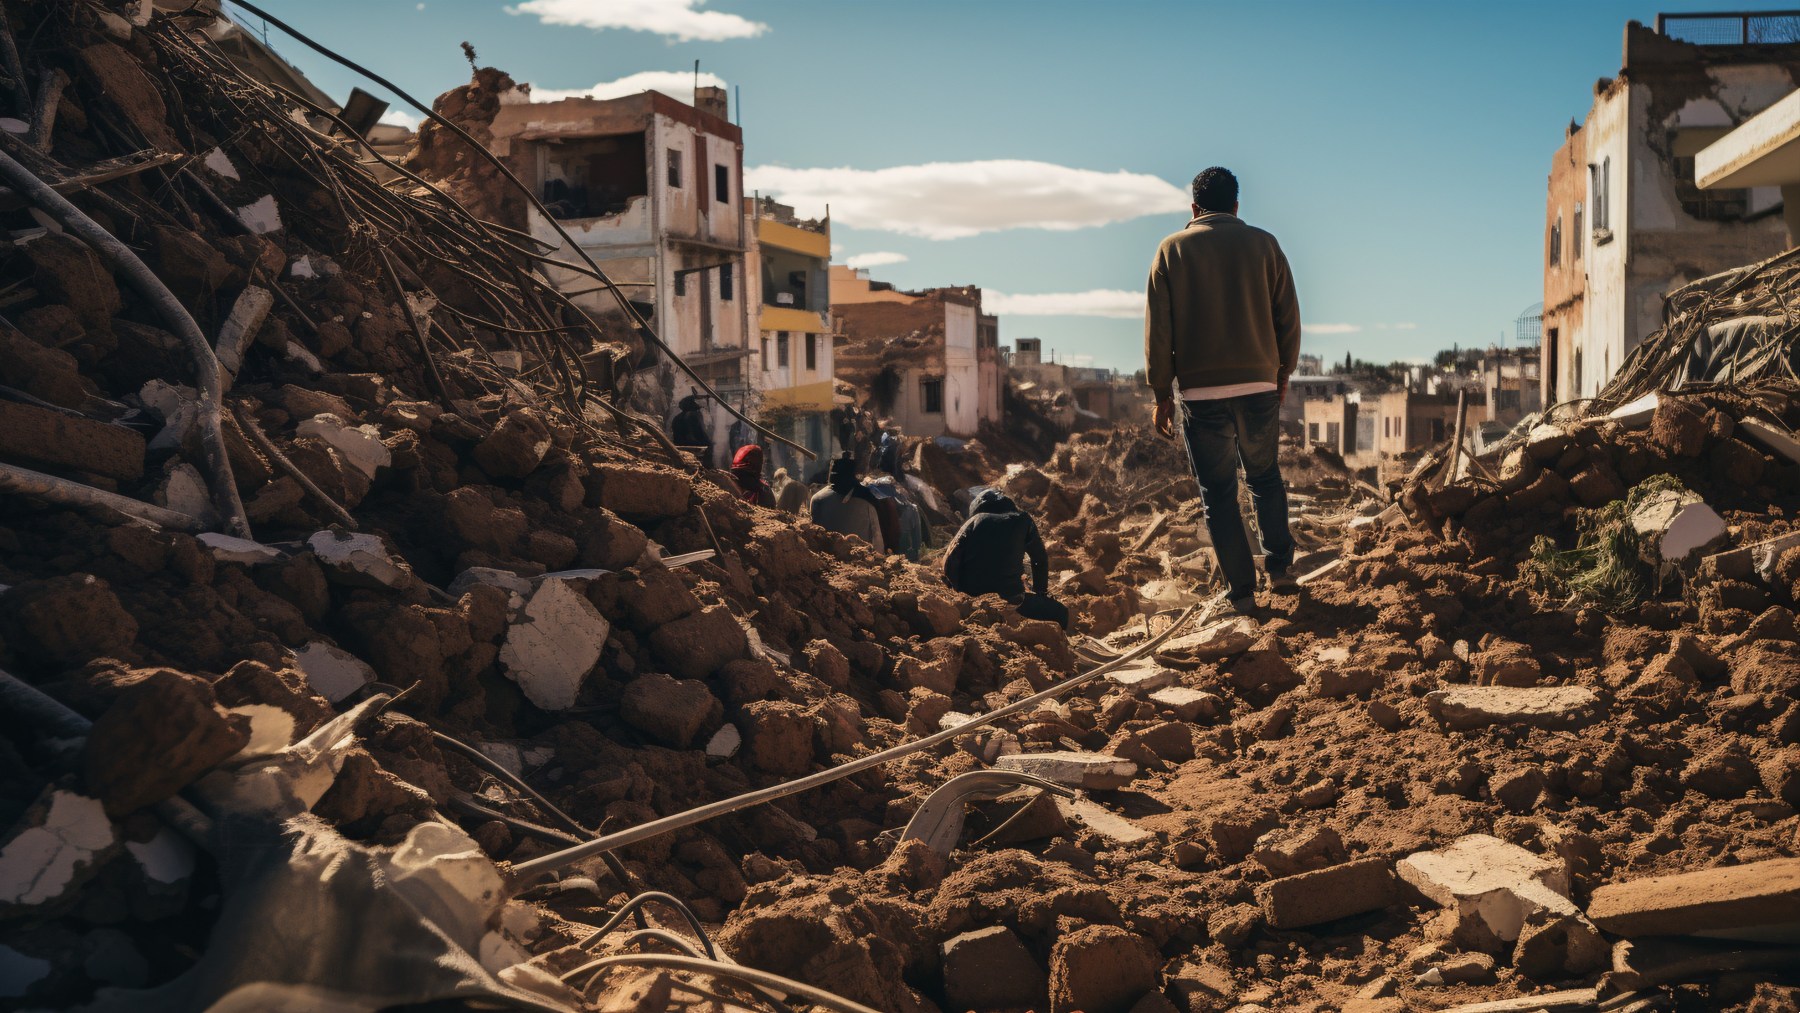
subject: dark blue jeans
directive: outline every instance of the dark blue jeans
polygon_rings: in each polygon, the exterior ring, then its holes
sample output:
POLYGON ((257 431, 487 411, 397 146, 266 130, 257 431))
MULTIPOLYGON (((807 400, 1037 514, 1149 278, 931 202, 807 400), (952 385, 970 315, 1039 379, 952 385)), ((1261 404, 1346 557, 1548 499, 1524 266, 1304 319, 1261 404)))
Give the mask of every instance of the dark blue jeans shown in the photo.
POLYGON ((1275 391, 1221 399, 1185 401, 1183 433, 1194 474, 1202 493, 1207 525, 1221 570, 1234 599, 1254 594, 1256 583, 1253 555, 1238 501, 1238 466, 1242 463, 1262 538, 1266 570, 1272 574, 1284 571, 1292 564, 1295 544, 1289 529, 1287 490, 1278 468, 1279 399, 1275 391))

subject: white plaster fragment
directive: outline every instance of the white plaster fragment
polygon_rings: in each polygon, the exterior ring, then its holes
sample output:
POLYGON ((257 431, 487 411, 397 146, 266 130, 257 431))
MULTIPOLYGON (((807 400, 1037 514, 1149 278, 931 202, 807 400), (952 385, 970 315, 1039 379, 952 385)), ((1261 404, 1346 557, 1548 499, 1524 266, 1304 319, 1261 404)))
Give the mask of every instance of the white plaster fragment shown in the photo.
POLYGON ((341 458, 369 478, 374 478, 379 468, 389 466, 392 460, 391 451, 382 443, 380 430, 371 424, 353 425, 335 414, 325 413, 300 422, 296 429, 297 434, 317 438, 339 453, 341 458))
POLYGON ((237 218, 253 233, 259 235, 281 230, 282 223, 278 207, 273 195, 265 195, 253 203, 237 209, 237 218))
POLYGON ((705 747, 706 755, 711 758, 727 759, 735 755, 741 747, 742 739, 741 733, 734 724, 726 723, 709 739, 705 747))
POLYGON ((524 766, 521 751, 516 745, 504 742, 481 742, 476 744, 476 748, 482 753, 516 776, 523 776, 524 766))
POLYGON ((1143 694, 1172 685, 1176 678, 1176 673, 1148 659, 1140 661, 1108 673, 1105 678, 1115 685, 1135 693, 1143 694))
POLYGON ((196 863, 194 847, 190 842, 167 827, 159 829, 148 842, 127 841, 125 847, 139 866, 146 878, 154 882, 173 885, 189 878, 194 871, 196 863))
POLYGON ((298 279, 305 278, 311 278, 316 276, 310 257, 301 255, 291 262, 289 269, 290 277, 298 279))
POLYGON ((1641 428, 1650 424, 1660 400, 1659 394, 1651 392, 1612 411, 1607 417, 1611 420, 1617 422, 1629 429, 1641 428))
POLYGON ((410 571, 395 561, 379 538, 372 534, 329 531, 316 532, 307 543, 326 570, 342 582, 357 586, 397 588, 405 586, 411 579, 410 571))
POLYGON ((203 163, 207 169, 224 178, 237 181, 241 178, 239 173, 229 156, 223 149, 216 147, 209 151, 204 158, 203 163))
POLYGON ((333 703, 340 702, 375 680, 376 674, 372 667, 354 655, 324 641, 312 641, 293 653, 298 666, 305 676, 313 690, 333 703))
POLYGON ((529 701, 546 710, 562 710, 572 706, 587 675, 597 661, 610 632, 610 624, 572 583, 564 579, 546 579, 536 587, 519 618, 509 629, 499 656, 510 678, 519 683, 529 701))
POLYGON ((183 462, 172 468, 153 498, 159 504, 171 510, 205 520, 211 517, 212 510, 211 498, 204 478, 194 465, 183 462))
POLYGON ((198 540, 209 549, 217 561, 250 565, 276 563, 286 558, 286 554, 279 549, 250 540, 213 532, 207 532, 198 536, 198 540))
POLYGON ((30 124, 21 119, 10 117, 0 117, 0 130, 16 134, 27 134, 30 129, 30 124))
POLYGON ((283 352, 285 357, 297 363, 315 375, 325 372, 321 362, 312 352, 296 342, 290 340, 283 352))
POLYGON ((1516 941, 1527 919, 1540 910, 1563 916, 1580 914, 1568 897, 1569 887, 1567 869, 1559 862, 1548 861, 1522 848, 1487 835, 1469 835, 1440 850, 1415 853, 1397 862, 1396 874, 1430 900, 1455 912, 1458 922, 1476 922, 1502 941, 1516 941))
POLYGON ((100 801, 69 791, 55 791, 42 823, 26 829, 0 849, 0 904, 39 905, 56 899, 71 887, 79 870, 93 861, 116 841, 113 828, 100 801))
POLYGON ((1033 774, 1063 785, 1093 789, 1109 789, 1123 787, 1137 774, 1138 766, 1135 762, 1107 754, 1066 751, 1053 751, 1040 753, 1022 753, 999 757, 996 764, 997 768, 1033 774))

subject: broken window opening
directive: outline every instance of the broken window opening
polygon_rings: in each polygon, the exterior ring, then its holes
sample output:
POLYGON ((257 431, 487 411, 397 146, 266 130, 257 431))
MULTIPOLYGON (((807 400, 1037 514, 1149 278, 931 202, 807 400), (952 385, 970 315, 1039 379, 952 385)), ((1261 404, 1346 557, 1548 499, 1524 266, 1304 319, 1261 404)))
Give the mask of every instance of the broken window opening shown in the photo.
POLYGON ((879 415, 891 414, 901 391, 902 377, 892 366, 883 368, 871 384, 871 398, 879 415))
POLYGON ((789 334, 785 331, 777 332, 777 364, 779 368, 786 368, 789 364, 789 334))
POLYGON ((943 393, 943 378, 921 379, 921 394, 924 412, 930 414, 942 414, 944 410, 943 393))
POLYGON ((632 201, 649 193, 645 133, 635 133, 544 142, 538 145, 538 166, 542 200, 552 216, 560 220, 591 218, 621 214, 628 210, 632 201))
POLYGON ((769 370, 770 366, 770 344, 769 339, 765 336, 761 341, 761 368, 765 371, 769 370))
POLYGON ((720 269, 720 296, 722 301, 732 301, 734 293, 734 264, 729 262, 722 265, 720 269))
POLYGON ((805 361, 805 368, 810 371, 817 371, 817 350, 818 338, 817 334, 807 333, 806 338, 805 361))
POLYGON ((1577 261, 1581 260, 1583 245, 1583 202, 1577 201, 1574 206, 1572 238, 1572 259, 1577 261))
POLYGON ((730 179, 728 167, 719 163, 715 168, 714 197, 716 202, 722 204, 730 204, 730 179))
POLYGON ((1685 213, 1696 219, 1704 221, 1740 221, 1748 214, 1750 193, 1749 188, 1702 189, 1695 181, 1695 159, 1691 156, 1677 156, 1672 159, 1675 193, 1685 213))
POLYGON ((766 305, 787 306, 814 312, 823 312, 825 307, 821 305, 823 285, 813 287, 811 283, 820 262, 815 258, 770 246, 763 249, 762 273, 763 301, 766 305), (814 296, 815 288, 821 291, 818 296, 814 296))
POLYGON ((683 271, 676 271, 674 275, 674 295, 679 297, 686 295, 686 278, 687 272, 683 271))
POLYGON ((682 151, 677 148, 669 148, 666 154, 666 171, 667 185, 672 188, 680 189, 682 185, 682 151))
POLYGON ((1548 253, 1548 261, 1551 267, 1559 266, 1562 258, 1563 234, 1563 220, 1560 210, 1551 228, 1548 253))

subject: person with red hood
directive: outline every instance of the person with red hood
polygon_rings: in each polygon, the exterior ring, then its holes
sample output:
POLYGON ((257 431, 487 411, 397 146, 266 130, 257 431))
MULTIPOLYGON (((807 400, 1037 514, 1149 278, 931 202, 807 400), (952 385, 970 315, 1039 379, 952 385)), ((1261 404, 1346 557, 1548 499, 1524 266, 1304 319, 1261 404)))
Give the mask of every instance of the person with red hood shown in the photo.
POLYGON ((737 495, 746 503, 773 508, 777 505, 774 496, 763 477, 764 454, 762 446, 751 444, 740 448, 734 457, 731 472, 737 488, 737 495))

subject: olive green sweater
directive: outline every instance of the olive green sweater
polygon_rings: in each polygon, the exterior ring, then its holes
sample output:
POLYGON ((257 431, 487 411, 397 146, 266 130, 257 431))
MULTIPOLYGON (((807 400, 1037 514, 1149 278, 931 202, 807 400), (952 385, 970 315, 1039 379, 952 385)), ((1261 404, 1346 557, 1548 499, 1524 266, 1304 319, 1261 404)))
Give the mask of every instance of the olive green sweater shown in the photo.
POLYGON ((1284 382, 1296 366, 1301 344, 1301 321, 1290 267, 1274 237, 1228 213, 1206 212, 1193 219, 1184 230, 1166 238, 1159 247, 1148 278, 1145 334, 1146 380, 1158 397, 1171 396, 1172 389, 1256 382, 1284 382))

